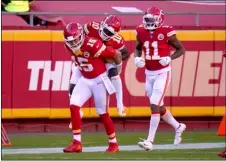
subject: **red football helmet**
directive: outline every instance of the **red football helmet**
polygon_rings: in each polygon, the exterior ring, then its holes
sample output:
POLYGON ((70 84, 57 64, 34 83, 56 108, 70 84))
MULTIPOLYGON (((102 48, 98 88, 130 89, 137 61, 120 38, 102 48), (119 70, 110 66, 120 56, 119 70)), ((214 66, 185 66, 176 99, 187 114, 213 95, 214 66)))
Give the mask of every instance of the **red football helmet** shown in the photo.
POLYGON ((148 8, 146 11, 144 16, 143 17, 143 23, 146 29, 150 30, 154 30, 162 26, 164 22, 164 14, 162 10, 158 8, 154 7, 150 7, 152 8, 148 8))
POLYGON ((112 15, 107 16, 102 22, 101 21, 99 32, 100 37, 105 41, 109 40, 112 37, 117 33, 120 31, 121 27, 121 20, 118 16, 112 15))
POLYGON ((65 28, 64 29, 64 38, 66 45, 74 51, 77 51, 83 44, 85 38, 84 33, 83 26, 78 23, 72 22, 68 24, 67 24, 65 28))

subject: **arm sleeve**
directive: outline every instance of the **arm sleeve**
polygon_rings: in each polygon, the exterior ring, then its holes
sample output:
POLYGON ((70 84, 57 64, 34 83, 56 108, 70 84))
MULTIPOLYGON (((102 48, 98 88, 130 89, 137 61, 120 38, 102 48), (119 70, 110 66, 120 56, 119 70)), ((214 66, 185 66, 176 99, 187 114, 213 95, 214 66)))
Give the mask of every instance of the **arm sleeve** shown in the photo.
POLYGON ((83 28, 86 34, 90 34, 89 33, 92 27, 92 22, 90 22, 86 23, 83 27, 83 28))
POLYGON ((116 53, 115 49, 114 49, 111 47, 106 47, 105 50, 102 51, 100 55, 102 58, 113 58, 114 57, 116 53))
POLYGON ((171 26, 170 25, 167 31, 167 37, 170 37, 177 34, 176 33, 175 29, 171 26))
POLYGON ((140 32, 142 25, 138 25, 140 26, 137 26, 135 30, 135 34, 138 39, 140 39, 140 32))
POLYGON ((113 48, 109 46, 105 46, 105 44, 104 44, 100 41, 98 41, 97 45, 95 45, 99 47, 95 49, 94 53, 94 57, 105 58, 110 58, 114 57, 115 53, 115 49, 113 49, 113 48))

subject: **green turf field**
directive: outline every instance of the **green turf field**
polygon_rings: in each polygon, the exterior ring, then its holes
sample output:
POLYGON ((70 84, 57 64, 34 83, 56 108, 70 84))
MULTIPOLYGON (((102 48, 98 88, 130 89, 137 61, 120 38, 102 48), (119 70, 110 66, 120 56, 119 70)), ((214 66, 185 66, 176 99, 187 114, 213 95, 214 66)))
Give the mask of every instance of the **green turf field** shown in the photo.
MULTIPOLYGON (((216 154, 224 149, 217 148, 213 149, 197 149, 183 150, 155 150, 147 152, 148 151, 122 151, 118 153, 114 154, 105 154, 102 152, 83 153, 77 154, 65 154, 61 153, 55 154, 12 154, 2 155, 3 159, 60 159, 138 159, 136 160, 145 159, 221 159, 216 154)), ((59 147, 63 147, 67 146, 70 142, 72 138, 70 134, 57 134, 39 135, 41 134, 33 135, 29 135, 25 134, 27 135, 10 136, 10 139, 13 145, 14 146, 9 147, 5 147, 2 149, 15 148, 36 148, 59 147)), ((215 131, 209 131, 205 132, 188 132, 184 133, 183 139, 183 143, 191 143, 224 142, 226 137, 221 137, 217 136, 215 131)), ((85 133, 82 138, 84 147, 93 146, 107 146, 108 140, 104 133, 85 133)), ((140 138, 146 138, 146 133, 137 133, 126 132, 122 133, 118 133, 117 136, 118 143, 121 145, 136 145, 140 138)), ((174 134, 167 132, 158 132, 156 138, 155 144, 169 144, 173 143, 174 134)))
POLYGON ((35 160, 44 160, 48 159, 52 160, 52 159, 56 160, 63 159, 113 159, 118 159, 122 160, 125 159, 142 160, 161 159, 166 160, 166 159, 170 160, 175 159, 179 160, 183 160, 187 159, 188 160, 192 159, 195 160, 199 160, 208 159, 208 160, 212 159, 217 160, 215 159, 224 160, 215 155, 220 151, 222 151, 222 149, 218 149, 214 149, 194 150, 165 150, 145 151, 137 151, 135 152, 125 151, 117 153, 110 154, 106 154, 102 152, 89 153, 69 154, 29 154, 23 155, 25 154, 15 155, 5 155, 4 154, 3 159, 18 159, 23 160, 21 159, 28 160, 28 159, 35 160))

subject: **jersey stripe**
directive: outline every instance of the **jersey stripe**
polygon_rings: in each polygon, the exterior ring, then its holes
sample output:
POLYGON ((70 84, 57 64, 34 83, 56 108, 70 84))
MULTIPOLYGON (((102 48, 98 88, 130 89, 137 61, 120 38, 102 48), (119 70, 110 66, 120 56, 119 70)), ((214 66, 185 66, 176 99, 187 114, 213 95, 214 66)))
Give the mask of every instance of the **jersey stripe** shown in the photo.
POLYGON ((86 23, 83 28, 85 33, 88 34, 89 32, 87 25, 87 23, 86 23))
POLYGON ((99 57, 99 56, 102 52, 103 51, 107 48, 106 47, 104 44, 102 46, 97 52, 94 56, 95 57, 99 57))
POLYGON ((174 30, 172 31, 168 33, 167 32, 167 37, 169 37, 176 34, 176 31, 174 30))

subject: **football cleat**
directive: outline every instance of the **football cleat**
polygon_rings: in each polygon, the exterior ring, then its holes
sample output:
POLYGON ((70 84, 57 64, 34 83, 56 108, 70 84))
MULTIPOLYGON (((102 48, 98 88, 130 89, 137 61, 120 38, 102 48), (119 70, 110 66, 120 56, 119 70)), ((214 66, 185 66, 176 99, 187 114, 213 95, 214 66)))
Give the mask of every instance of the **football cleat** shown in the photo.
POLYGON ((175 134, 174 145, 176 146, 180 144, 182 140, 182 135, 186 128, 186 125, 182 123, 181 122, 178 129, 176 129, 175 134))
POLYGON ((119 150, 119 148, 117 143, 109 143, 109 147, 108 148, 105 152, 108 152, 112 153, 120 151, 119 150))
POLYGON ((217 154, 219 157, 226 158, 226 150, 217 154))
POLYGON ((78 140, 73 140, 71 144, 65 148, 63 149, 64 153, 78 153, 82 152, 82 146, 81 142, 77 141, 78 140))
POLYGON ((141 138, 139 138, 143 141, 138 142, 138 146, 141 148, 146 149, 144 150, 149 151, 153 150, 153 143, 147 140, 145 140, 141 138))

